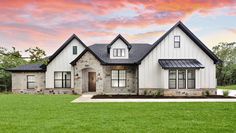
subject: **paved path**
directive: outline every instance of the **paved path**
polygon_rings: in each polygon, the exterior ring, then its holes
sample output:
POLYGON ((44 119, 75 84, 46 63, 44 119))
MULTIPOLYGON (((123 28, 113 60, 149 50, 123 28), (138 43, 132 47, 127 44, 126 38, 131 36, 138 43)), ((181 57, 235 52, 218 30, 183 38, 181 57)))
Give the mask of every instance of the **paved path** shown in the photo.
POLYGON ((83 95, 76 99, 71 102, 74 103, 87 103, 104 102, 236 102, 236 99, 219 99, 221 98, 217 99, 90 99, 92 98, 94 94, 83 94, 83 95))

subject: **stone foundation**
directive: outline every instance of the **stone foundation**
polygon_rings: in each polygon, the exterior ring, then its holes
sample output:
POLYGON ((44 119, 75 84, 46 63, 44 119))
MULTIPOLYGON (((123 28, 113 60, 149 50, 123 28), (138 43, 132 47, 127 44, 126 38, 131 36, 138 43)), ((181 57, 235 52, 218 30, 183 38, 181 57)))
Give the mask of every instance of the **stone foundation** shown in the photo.
POLYGON ((77 94, 79 93, 75 91, 77 90, 71 89, 65 88, 67 89, 45 89, 41 90, 33 89, 15 89, 11 91, 14 93, 29 94, 77 94))
POLYGON ((166 89, 150 88, 140 88, 139 91, 139 95, 155 95, 172 96, 201 96, 212 95, 216 95, 217 89, 212 89, 214 88, 209 89, 203 88, 205 89, 166 89))

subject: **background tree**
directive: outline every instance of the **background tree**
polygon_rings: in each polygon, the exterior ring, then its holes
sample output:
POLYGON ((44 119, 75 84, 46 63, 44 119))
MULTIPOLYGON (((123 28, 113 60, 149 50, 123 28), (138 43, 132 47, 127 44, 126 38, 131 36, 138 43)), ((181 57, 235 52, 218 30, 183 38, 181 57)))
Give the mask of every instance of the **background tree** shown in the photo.
POLYGON ((230 43, 218 43, 220 44, 214 47, 213 48, 213 52, 223 61, 222 63, 217 65, 217 72, 216 70, 217 81, 218 85, 225 85, 236 84, 236 42, 232 42, 230 43))
POLYGON ((15 67, 20 65, 27 64, 27 60, 26 62, 22 57, 20 53, 21 52, 17 50, 13 47, 12 46, 12 50, 9 50, 3 47, 0 47, 0 79, 2 84, 3 80, 7 82, 6 83, 8 89, 11 88, 11 76, 10 72, 5 71, 5 69, 15 67))
POLYGON ((44 62, 43 63, 45 62, 44 58, 45 60, 44 56, 45 58, 46 54, 44 50, 38 47, 34 47, 36 48, 30 48, 24 51, 29 53, 30 61, 32 63, 44 62))

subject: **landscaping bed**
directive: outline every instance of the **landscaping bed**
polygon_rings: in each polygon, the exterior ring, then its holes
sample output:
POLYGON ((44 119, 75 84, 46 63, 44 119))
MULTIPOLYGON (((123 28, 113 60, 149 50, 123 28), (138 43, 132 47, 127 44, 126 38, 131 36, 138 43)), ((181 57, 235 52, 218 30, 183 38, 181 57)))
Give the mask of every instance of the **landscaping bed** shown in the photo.
POLYGON ((210 99, 215 98, 235 98, 236 100, 236 97, 226 96, 221 95, 217 95, 201 96, 160 96, 144 95, 95 95, 91 98, 94 99, 111 99, 109 98, 116 99, 181 99, 179 98, 184 99, 182 98, 187 99, 191 99, 195 98, 197 99, 201 98, 203 99, 212 98, 210 99))

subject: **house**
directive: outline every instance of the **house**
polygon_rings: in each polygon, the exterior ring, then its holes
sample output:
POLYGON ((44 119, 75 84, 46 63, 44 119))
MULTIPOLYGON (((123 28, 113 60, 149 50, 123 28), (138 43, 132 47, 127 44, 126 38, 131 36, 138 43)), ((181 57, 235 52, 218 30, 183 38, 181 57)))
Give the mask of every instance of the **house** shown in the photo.
POLYGON ((90 92, 94 92, 98 94, 157 94, 158 91, 167 96, 202 96, 206 90, 211 94, 216 94, 216 64, 222 62, 181 22, 178 22, 152 45, 148 44, 141 44, 130 43, 123 37, 119 34, 110 44, 95 44, 87 47, 76 35, 72 35, 49 59, 48 64, 45 66, 41 64, 34 64, 21 66, 7 70, 12 72, 12 91, 19 93, 33 93, 37 92, 52 93, 75 93, 80 94, 90 92))

